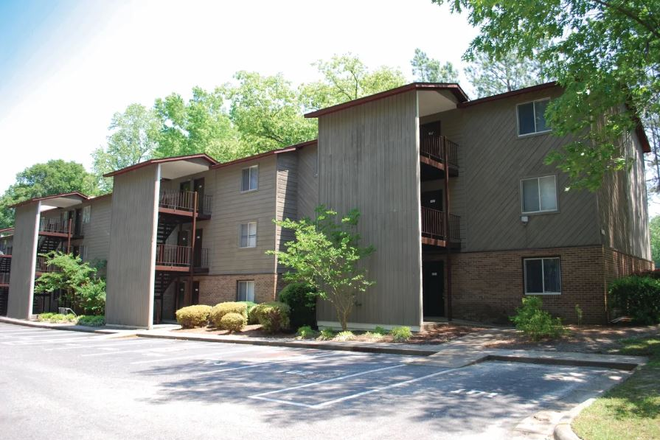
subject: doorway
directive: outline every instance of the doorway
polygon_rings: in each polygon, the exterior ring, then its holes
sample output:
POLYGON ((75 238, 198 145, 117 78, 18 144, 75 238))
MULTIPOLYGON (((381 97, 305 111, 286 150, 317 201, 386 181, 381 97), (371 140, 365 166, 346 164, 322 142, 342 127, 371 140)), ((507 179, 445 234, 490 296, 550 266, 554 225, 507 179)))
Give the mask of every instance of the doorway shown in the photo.
POLYGON ((427 261, 423 263, 423 314, 424 318, 433 317, 445 317, 444 287, 444 261, 427 261))
POLYGON ((193 268, 202 268, 202 249, 203 229, 197 229, 195 235, 195 245, 194 249, 193 268))
POLYGON ((435 190, 421 193, 421 206, 427 208, 431 208, 440 211, 444 211, 444 205, 443 190, 435 190))

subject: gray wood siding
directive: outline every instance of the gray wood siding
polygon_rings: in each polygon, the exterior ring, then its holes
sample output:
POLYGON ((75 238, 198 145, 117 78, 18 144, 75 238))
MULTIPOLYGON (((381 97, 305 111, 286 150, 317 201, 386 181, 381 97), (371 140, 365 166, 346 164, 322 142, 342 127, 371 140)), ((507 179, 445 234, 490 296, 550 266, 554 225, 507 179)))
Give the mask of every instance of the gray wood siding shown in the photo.
POLYGON ((600 244, 595 195, 587 191, 563 191, 569 185, 568 176, 559 172, 554 165, 544 165, 543 160, 549 152, 560 147, 568 142, 567 138, 558 138, 549 133, 518 138, 516 104, 550 96, 545 92, 538 92, 442 113, 430 119, 442 120, 442 133, 459 144, 459 157, 460 175, 451 180, 451 211, 461 217, 462 251, 475 251, 554 247, 600 244), (520 179, 556 175, 557 185, 558 213, 530 214, 527 226, 522 223, 520 179))
POLYGON ((648 224, 647 191, 646 187, 643 151, 635 134, 629 134, 622 141, 622 147, 631 166, 629 170, 624 170, 606 176, 602 186, 598 193, 598 208, 602 233, 602 239, 604 245, 626 254, 645 259, 651 260, 650 235, 648 224))
POLYGON ((12 254, 10 284, 9 291, 7 317, 27 320, 32 314, 37 251, 37 233, 40 215, 39 216, 40 203, 35 202, 15 208, 15 226, 13 242, 14 249, 12 254))
POLYGON ((91 215, 89 224, 84 225, 84 237, 81 244, 86 247, 86 260, 92 262, 95 260, 108 260, 110 244, 111 223, 112 197, 105 197, 97 201, 93 200, 85 205, 91 205, 91 215))
POLYGON ((109 251, 107 285, 106 320, 109 324, 143 327, 150 327, 153 320, 153 297, 157 211, 159 187, 159 165, 152 165, 114 177, 114 190, 112 198, 111 240, 109 251))
MULTIPOLYGON (((276 211, 275 218, 279 221, 286 219, 290 219, 294 220, 298 219, 297 201, 298 185, 298 159, 297 152, 291 152, 276 155, 277 167, 276 211)), ((291 230, 282 228, 276 224, 275 235, 275 249, 280 250, 285 250, 284 243, 295 240, 295 235, 291 230)), ((287 268, 278 264, 276 269, 279 273, 287 270, 287 268)))
MULTIPOLYGON (((349 321, 353 323, 419 326, 421 322, 421 260, 420 175, 416 92, 409 92, 322 116, 319 120, 319 202, 343 214, 354 207, 361 211, 359 228, 364 244, 374 245, 377 251, 366 261, 369 277, 378 283, 365 294, 361 295, 349 321)), ((318 317, 320 321, 337 321, 334 310, 323 300, 319 306, 318 317)))
POLYGON ((314 145, 303 148, 297 151, 298 159, 298 181, 297 202, 298 218, 302 218, 306 217, 313 218, 315 210, 319 203, 318 155, 318 147, 314 145))
POLYGON ((276 211, 276 159, 274 155, 246 162, 215 170, 214 205, 212 218, 205 230, 204 240, 209 242, 211 263, 210 274, 232 274, 273 273, 275 269, 275 257, 264 254, 268 250, 273 250, 275 246, 275 226, 273 222, 276 211), (257 246, 253 248, 239 248, 240 224, 257 221, 257 246), (259 180, 257 191, 241 192, 241 174, 243 169, 254 165, 259 165, 259 180))

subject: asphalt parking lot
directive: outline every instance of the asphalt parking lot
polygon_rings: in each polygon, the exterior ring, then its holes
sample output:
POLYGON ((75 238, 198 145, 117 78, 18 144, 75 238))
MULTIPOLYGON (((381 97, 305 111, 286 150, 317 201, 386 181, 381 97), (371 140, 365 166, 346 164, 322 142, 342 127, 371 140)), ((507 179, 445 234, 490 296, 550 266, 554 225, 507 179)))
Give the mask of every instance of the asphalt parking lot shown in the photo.
POLYGON ((514 437, 523 422, 541 411, 559 407, 583 390, 605 388, 620 380, 625 373, 602 369, 489 362, 455 370, 408 363, 407 356, 140 338, 116 339, 103 335, 42 329, 0 324, 0 439, 134 438, 138 439, 279 438, 378 439, 408 437, 490 439, 514 437))

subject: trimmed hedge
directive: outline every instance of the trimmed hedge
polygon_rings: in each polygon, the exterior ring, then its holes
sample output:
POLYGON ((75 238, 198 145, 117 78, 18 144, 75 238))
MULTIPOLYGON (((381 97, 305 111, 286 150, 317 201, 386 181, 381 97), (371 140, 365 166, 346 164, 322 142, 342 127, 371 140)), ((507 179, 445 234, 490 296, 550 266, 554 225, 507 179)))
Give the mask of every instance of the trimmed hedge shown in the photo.
POLYGON ((245 316, 239 313, 227 313, 220 319, 219 328, 225 330, 232 332, 240 332, 244 327, 246 323, 246 319, 245 316))
POLYGON ((658 271, 650 271, 628 276, 617 279, 611 282, 609 286, 609 298, 608 303, 612 309, 613 315, 626 316, 631 317, 633 321, 639 324, 654 324, 660 322, 660 277, 657 276, 658 271))
POLYGON ((316 313, 316 299, 318 295, 315 289, 304 283, 293 283, 286 286, 279 294, 279 301, 286 304, 290 307, 290 322, 292 328, 299 328, 305 326, 309 326, 313 328, 317 328, 316 313))
POLYGON ((207 305, 194 305, 192 306, 185 307, 176 311, 176 321, 184 328, 189 328, 202 327, 208 324, 209 317, 212 307, 207 305))
POLYGON ((254 316, 253 318, 252 311, 253 309, 257 304, 253 302, 249 301, 238 301, 238 303, 242 303, 246 304, 247 308, 247 312, 248 324, 258 324, 258 320, 254 316))
POLYGON ((265 332, 270 333, 276 333, 289 328, 290 324, 290 320, 289 316, 290 312, 290 308, 288 305, 281 302, 269 302, 259 304, 254 308, 252 312, 258 320, 265 332))
POLYGON ((247 322, 248 312, 247 314, 248 307, 245 302, 224 302, 216 305, 212 308, 209 319, 212 324, 217 328, 221 328, 221 321, 224 316, 229 313, 235 313, 239 314, 243 316, 245 321, 247 322))
POLYGON ((77 325, 80 325, 94 327, 105 326, 105 321, 104 316, 98 316, 80 315, 77 321, 77 325))

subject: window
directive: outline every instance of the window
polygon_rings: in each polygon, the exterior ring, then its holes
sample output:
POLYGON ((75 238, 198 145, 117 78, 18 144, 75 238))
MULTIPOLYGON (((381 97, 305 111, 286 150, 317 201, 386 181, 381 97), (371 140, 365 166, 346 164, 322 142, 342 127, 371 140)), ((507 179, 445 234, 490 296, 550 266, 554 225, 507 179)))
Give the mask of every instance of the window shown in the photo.
POLYGON ((540 133, 550 131, 550 128, 546 125, 545 114, 549 99, 545 99, 517 105, 518 121, 518 132, 519 136, 536 133, 540 133))
POLYGON ((242 192, 257 190, 258 188, 258 166, 255 165, 248 168, 242 169, 242 179, 241 190, 242 192))
POLYGON ((560 258, 555 257, 553 258, 528 258, 523 260, 524 264, 524 272, 525 294, 561 294, 561 273, 560 258))
POLYGON ((238 281, 237 294, 237 301, 249 301, 254 302, 255 298, 255 294, 254 291, 255 285, 254 281, 238 281))
POLYGON ((256 247, 257 235, 257 222, 249 222, 251 223, 241 224, 240 235, 240 247, 243 248, 256 247))
POLYGON ((91 219, 91 205, 84 207, 82 213, 82 222, 86 224, 90 223, 91 219))
POLYGON ((555 176, 548 176, 544 177, 521 180, 522 194, 522 214, 557 211, 556 179, 555 176))

